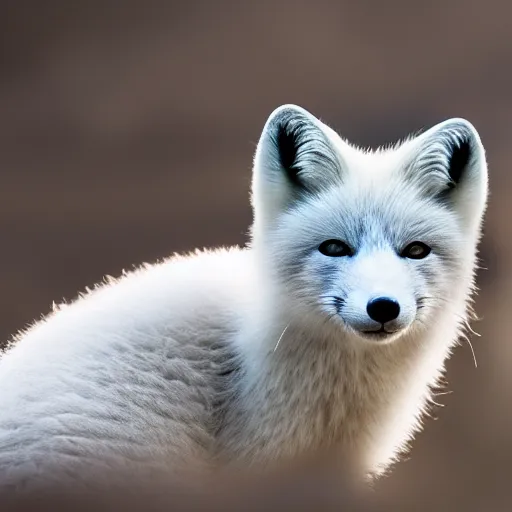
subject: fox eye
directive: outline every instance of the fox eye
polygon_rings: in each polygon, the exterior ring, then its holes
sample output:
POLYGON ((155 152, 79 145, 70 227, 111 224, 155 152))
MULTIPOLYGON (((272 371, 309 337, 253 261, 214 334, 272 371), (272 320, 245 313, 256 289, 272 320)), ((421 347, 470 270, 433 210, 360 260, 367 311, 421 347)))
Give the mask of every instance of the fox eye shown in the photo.
POLYGON ((430 247, 422 242, 416 241, 407 245, 402 251, 401 256, 406 258, 413 259, 422 259, 429 255, 431 251, 430 247))
POLYGON ((353 252, 351 248, 344 242, 336 239, 332 239, 323 242, 318 249, 323 255, 333 257, 352 256, 353 252))

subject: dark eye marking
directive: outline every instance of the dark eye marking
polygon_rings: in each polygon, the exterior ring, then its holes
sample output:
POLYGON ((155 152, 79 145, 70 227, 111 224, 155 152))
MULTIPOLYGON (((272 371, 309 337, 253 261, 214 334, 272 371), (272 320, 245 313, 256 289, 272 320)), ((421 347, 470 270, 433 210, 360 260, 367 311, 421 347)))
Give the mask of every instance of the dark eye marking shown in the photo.
POLYGON ((404 248, 400 254, 400 256, 405 258, 412 259, 422 259, 426 257, 430 254, 431 250, 429 246, 424 243, 419 241, 416 241, 409 244, 404 248))
POLYGON ((318 248, 321 253, 326 256, 332 257, 353 256, 354 252, 346 243, 340 240, 332 239, 323 242, 318 248))

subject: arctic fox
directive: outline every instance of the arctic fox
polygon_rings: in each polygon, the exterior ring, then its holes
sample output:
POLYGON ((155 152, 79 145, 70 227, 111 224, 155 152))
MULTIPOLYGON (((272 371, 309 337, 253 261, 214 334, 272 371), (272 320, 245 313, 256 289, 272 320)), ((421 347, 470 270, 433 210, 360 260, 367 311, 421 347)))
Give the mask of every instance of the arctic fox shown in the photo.
POLYGON ((69 305, 63 305, 16 337, 0 360, 0 486, 22 487, 43 482, 77 482, 110 468, 133 467, 141 472, 236 463, 267 465, 325 449, 349 454, 364 475, 380 475, 407 447, 429 406, 431 392, 442 373, 444 363, 466 324, 474 282, 477 249, 488 192, 486 159, 478 133, 466 119, 451 119, 392 147, 366 152, 351 145, 309 112, 294 105, 283 105, 270 114, 255 154, 252 187, 253 224, 248 247, 207 250, 144 266, 117 279, 110 278, 69 305))

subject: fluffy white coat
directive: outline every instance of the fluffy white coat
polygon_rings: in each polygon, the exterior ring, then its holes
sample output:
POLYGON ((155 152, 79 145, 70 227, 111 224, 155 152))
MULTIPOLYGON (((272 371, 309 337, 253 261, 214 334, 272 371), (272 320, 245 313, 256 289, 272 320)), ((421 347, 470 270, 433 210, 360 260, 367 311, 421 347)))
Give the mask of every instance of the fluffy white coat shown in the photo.
POLYGON ((0 360, 0 488, 94 481, 105 469, 132 468, 145 477, 163 471, 228 462, 251 463, 278 461, 324 448, 352 457, 365 474, 380 474, 404 450, 418 428, 443 367, 466 322, 473 284, 477 248, 487 196, 487 170, 483 146, 473 126, 463 119, 451 119, 396 146, 372 152, 353 147, 308 112, 290 104, 273 111, 265 127, 255 156, 252 197, 254 216, 251 246, 181 255, 108 280, 70 304, 56 307, 54 312, 18 336, 0 360), (392 297, 401 307, 397 318, 387 323, 390 334, 367 333, 379 327, 367 314, 367 301, 379 296, 392 297), (351 254, 332 258, 317 250, 325 240, 341 240, 351 254), (418 240, 432 249, 422 260, 404 257, 404 247, 418 240))

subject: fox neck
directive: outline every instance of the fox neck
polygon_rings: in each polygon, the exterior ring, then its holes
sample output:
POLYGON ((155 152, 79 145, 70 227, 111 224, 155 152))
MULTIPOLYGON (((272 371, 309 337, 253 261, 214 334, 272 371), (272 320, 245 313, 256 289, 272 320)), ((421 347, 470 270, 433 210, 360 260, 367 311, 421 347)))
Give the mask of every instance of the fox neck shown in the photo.
POLYGON ((322 319, 302 314, 291 315, 269 300, 254 316, 247 329, 239 337, 244 340, 240 347, 242 369, 237 396, 227 413, 231 430, 224 433, 228 451, 236 452, 236 458, 254 462, 265 462, 286 457, 295 457, 322 449, 337 450, 350 456, 355 452, 365 473, 378 473, 404 448, 419 424, 419 418, 429 398, 429 386, 437 380, 450 346, 449 340, 455 337, 456 325, 439 322, 435 332, 426 331, 422 336, 404 336, 393 343, 380 345, 354 339, 337 326, 322 319))

